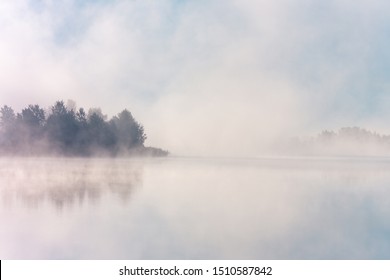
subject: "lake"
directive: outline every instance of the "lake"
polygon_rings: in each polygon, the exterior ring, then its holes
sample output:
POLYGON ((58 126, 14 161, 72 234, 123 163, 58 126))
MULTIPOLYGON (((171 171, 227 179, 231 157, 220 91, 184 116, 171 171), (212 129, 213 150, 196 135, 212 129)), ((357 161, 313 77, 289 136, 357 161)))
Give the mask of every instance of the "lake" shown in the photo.
POLYGON ((22 158, 0 158, 0 259, 390 259, 390 158, 281 158, 225 159, 168 157, 147 159, 22 158))

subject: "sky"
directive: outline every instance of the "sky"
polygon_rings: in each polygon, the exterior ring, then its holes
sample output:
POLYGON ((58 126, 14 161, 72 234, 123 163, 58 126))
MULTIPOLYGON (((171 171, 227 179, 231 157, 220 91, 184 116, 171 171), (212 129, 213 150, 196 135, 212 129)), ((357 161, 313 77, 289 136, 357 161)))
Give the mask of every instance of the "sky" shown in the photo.
POLYGON ((127 107, 144 127, 148 138, 145 145, 161 147, 177 155, 220 156, 234 156, 263 155, 282 138, 306 135, 314 135, 325 129, 335 130, 345 126, 359 126, 382 133, 390 133, 390 83, 388 78, 390 69, 390 18, 386 15, 390 5, 389 1, 337 0, 321 1, 299 0, 266 1, 262 0, 173 0, 169 1, 135 0, 16 0, 0 2, 0 106, 7 104, 18 111, 30 104, 38 104, 48 109, 56 100, 75 100, 78 106, 86 108, 99 107, 110 117, 127 107))

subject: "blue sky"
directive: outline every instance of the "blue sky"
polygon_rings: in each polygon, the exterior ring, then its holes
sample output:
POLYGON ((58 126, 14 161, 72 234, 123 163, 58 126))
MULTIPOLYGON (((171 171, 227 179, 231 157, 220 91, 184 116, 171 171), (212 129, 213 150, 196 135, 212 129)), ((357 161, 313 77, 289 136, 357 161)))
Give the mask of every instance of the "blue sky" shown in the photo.
POLYGON ((387 14, 390 5, 385 1, 312 1, 308 0, 254 1, 249 0, 203 1, 144 1, 16 0, 0 2, 0 104, 7 104, 18 110, 29 104, 40 104, 46 108, 59 99, 74 99, 80 107, 100 107, 110 116, 127 107, 145 127, 149 144, 164 147, 178 154, 211 155, 259 155, 278 139, 291 136, 314 134, 322 130, 357 125, 389 134, 390 104, 389 85, 390 56, 388 52, 390 24, 387 14))

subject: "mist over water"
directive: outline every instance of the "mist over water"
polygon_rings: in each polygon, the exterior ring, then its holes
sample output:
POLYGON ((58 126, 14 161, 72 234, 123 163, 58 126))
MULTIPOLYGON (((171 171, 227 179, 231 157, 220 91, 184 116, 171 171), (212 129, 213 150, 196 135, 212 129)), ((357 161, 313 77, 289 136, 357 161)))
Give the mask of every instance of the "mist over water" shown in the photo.
POLYGON ((0 259, 390 259, 390 157, 390 118, 388 36, 390 1, 309 1, 303 0, 259 1, 249 0, 201 1, 82 1, 78 0, 54 1, 13 0, 0 2, 0 112, 0 206, 0 259), (167 149, 171 156, 166 158, 102 158, 112 156, 167 155, 167 149))
POLYGON ((248 159, 170 158, 160 159, 5 158, 0 159, 0 219, 3 225, 0 229, 0 258, 5 259, 358 259, 385 259, 390 257, 390 223, 388 219, 390 208, 386 198, 390 196, 390 160, 386 158, 268 158, 248 159))
POLYGON ((83 204, 85 200, 86 202, 96 201, 107 192, 117 194, 122 200, 127 200, 131 193, 134 187, 141 184, 141 170, 139 164, 133 161, 130 165, 127 161, 119 159, 111 160, 100 159, 98 160, 79 158, 2 158, 0 161, 0 184, 7 203, 11 203, 21 201, 28 206, 37 207, 43 203, 48 203, 52 204, 59 210, 65 207, 71 207, 75 204, 83 204))

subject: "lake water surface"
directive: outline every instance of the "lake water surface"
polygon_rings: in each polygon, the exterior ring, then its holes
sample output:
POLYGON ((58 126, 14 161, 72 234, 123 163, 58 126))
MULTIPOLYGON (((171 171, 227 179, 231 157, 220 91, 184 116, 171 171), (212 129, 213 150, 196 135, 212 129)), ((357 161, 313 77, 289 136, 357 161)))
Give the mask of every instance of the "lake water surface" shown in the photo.
POLYGON ((195 158, 131 159, 115 159, 1 158, 0 166, 0 259, 390 259, 390 160, 378 158, 298 159, 217 159, 195 158))

